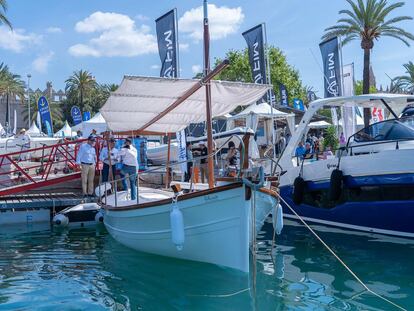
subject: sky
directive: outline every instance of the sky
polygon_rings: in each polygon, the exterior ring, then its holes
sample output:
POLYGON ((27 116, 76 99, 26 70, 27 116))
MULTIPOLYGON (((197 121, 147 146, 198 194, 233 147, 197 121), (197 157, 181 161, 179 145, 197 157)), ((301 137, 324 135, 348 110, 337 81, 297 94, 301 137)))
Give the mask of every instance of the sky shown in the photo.
MULTIPOLYGON (((63 89, 67 78, 76 70, 82 69, 90 71, 99 83, 120 83, 124 75, 137 75, 158 76, 160 64, 155 37, 155 19, 173 8, 177 8, 179 21, 178 26, 179 32, 181 77, 190 78, 202 68, 202 0, 116 0, 75 0, 67 1, 45 0, 32 1, 24 0, 9 0, 7 15, 14 28, 13 33, 4 26, 0 26, 0 61, 8 65, 12 71, 21 75, 24 80, 31 73, 30 87, 44 89, 47 81, 52 81, 54 89, 63 89)), ((280 48, 285 54, 289 63, 299 71, 303 84, 314 87, 318 96, 323 96, 323 76, 321 70, 321 58, 318 45, 325 28, 335 24, 339 16, 338 11, 349 6, 344 0, 211 0, 209 5, 212 61, 215 57, 223 58, 229 49, 244 49, 246 45, 241 33, 257 24, 266 23, 268 43, 280 48)), ((378 86, 390 84, 388 76, 393 77, 404 73, 403 64, 414 59, 414 46, 408 47, 398 40, 382 37, 375 45, 372 56, 372 63, 378 86)), ((354 63, 357 81, 362 79, 363 52, 358 41, 354 41, 343 48, 343 64, 354 63)), ((414 0, 407 0, 404 8, 397 10, 396 15, 414 15, 414 0)), ((414 21, 400 23, 403 28, 414 33, 414 21)))

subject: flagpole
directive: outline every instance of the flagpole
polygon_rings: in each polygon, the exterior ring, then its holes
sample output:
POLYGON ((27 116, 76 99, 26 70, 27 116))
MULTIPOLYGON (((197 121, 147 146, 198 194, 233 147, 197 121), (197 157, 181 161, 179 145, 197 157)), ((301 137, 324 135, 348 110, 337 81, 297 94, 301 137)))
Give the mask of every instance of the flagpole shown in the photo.
MULTIPOLYGON (((214 188, 214 164, 212 155, 213 151, 212 123, 211 94, 211 85, 209 80, 205 85, 206 93, 206 114, 207 136, 208 161, 207 166, 208 164, 208 180, 209 188, 214 188)), ((209 54, 210 50, 209 43, 209 33, 208 10, 208 1, 204 0, 203 4, 204 20, 204 76, 208 75, 210 71, 210 61, 209 54)))
MULTIPOLYGON (((263 33, 264 38, 266 55, 267 75, 267 84, 271 84, 270 60, 268 43, 267 38, 266 24, 262 22, 263 29, 264 35, 263 33)), ((276 148, 275 144, 276 140, 275 136, 274 119, 273 102, 272 91, 273 90, 269 89, 268 94, 268 98, 270 102, 271 110, 271 115, 272 135, 273 154, 273 158, 277 157, 276 156, 276 148)), ((273 161, 271 161, 271 172, 273 172, 273 161)))
POLYGON ((179 78, 180 76, 180 65, 179 48, 179 44, 178 29, 177 12, 177 8, 174 8, 174 24, 176 39, 176 68, 176 78, 179 78))

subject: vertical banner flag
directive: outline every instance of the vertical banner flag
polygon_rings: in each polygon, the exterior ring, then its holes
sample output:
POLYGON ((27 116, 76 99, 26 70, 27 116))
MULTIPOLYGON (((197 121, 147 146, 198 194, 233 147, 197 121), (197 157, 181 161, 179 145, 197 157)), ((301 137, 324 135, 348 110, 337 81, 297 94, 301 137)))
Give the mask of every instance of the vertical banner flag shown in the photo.
POLYGON ((304 104, 302 100, 300 99, 294 98, 293 100, 294 106, 294 108, 298 110, 305 111, 304 104))
POLYGON ((279 84, 280 100, 281 98, 280 104, 283 106, 288 106, 289 104, 288 96, 288 92, 286 86, 284 84, 280 83, 279 84))
MULTIPOLYGON (((342 123, 344 135, 347 140, 351 136, 356 132, 356 118, 355 107, 346 103, 341 109, 342 119, 342 123)), ((343 79, 343 96, 353 96, 355 92, 354 89, 354 64, 344 65, 342 69, 343 79)))
MULTIPOLYGON (((184 161, 187 161, 187 157, 186 142, 185 130, 180 130, 182 131, 176 132, 176 136, 178 144, 178 161, 181 162, 185 162, 181 164, 181 169, 182 173, 187 173, 187 163, 184 161)), ((184 177, 184 174, 181 175, 184 177)))
MULTIPOLYGON (((251 67, 252 75, 254 83, 259 84, 266 84, 267 82, 266 76, 265 57, 264 43, 263 32, 263 25, 261 24, 242 33, 243 36, 247 43, 248 47, 249 62, 251 67)), ((266 100, 267 96, 264 97, 266 100)))
POLYGON ((341 82, 341 74, 340 63, 339 46, 338 39, 339 38, 335 37, 320 44, 320 48, 323 60, 324 80, 325 97, 334 97, 342 95, 341 82))
POLYGON ((74 105, 71 109, 71 114, 74 124, 75 125, 76 125, 82 122, 82 115, 79 107, 75 106, 74 105))
POLYGON ((178 63, 178 51, 177 44, 176 21, 176 13, 175 8, 157 19, 156 20, 156 31, 157 35, 158 47, 161 64, 160 77, 169 78, 178 78, 178 63))
POLYGON ((312 102, 316 100, 317 98, 317 97, 315 93, 316 92, 311 91, 307 91, 307 98, 308 102, 312 102))
POLYGON ((84 113, 83 111, 83 116, 82 121, 87 121, 91 119, 91 113, 89 111, 85 111, 84 113))
POLYGON ((40 116, 41 122, 41 132, 44 128, 45 129, 47 134, 49 137, 53 137, 53 127, 49 104, 45 96, 41 96, 38 100, 37 104, 38 106, 38 112, 40 116))

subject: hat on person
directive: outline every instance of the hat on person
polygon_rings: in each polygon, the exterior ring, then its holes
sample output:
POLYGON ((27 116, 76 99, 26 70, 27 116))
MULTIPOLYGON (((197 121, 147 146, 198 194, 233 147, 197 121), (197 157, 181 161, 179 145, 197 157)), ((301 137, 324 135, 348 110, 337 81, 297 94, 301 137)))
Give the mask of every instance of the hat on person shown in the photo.
POLYGON ((92 142, 96 141, 95 137, 91 135, 88 137, 88 141, 94 141, 92 142))
POLYGON ((25 128, 22 128, 20 131, 20 133, 25 133, 26 132, 25 128))

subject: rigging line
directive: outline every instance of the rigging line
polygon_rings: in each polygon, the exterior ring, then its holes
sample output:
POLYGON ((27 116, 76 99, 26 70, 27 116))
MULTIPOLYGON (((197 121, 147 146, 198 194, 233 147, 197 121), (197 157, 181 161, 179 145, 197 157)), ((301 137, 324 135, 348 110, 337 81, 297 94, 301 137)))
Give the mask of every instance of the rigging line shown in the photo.
POLYGON ((276 194, 279 198, 290 210, 303 224, 322 244, 341 264, 360 284, 366 291, 388 303, 392 305, 398 309, 401 310, 407 311, 408 310, 404 308, 390 300, 375 292, 368 287, 347 265, 321 238, 306 222, 302 217, 298 215, 294 209, 281 197, 279 193, 276 194))

